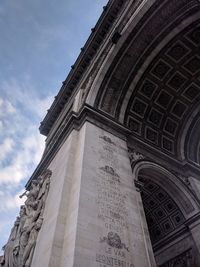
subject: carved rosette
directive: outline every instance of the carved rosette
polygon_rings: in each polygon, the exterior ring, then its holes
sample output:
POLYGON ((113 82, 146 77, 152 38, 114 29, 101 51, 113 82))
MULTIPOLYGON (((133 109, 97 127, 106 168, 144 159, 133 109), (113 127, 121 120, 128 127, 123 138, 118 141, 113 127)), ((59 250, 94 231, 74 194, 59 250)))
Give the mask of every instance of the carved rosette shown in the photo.
POLYGON ((46 200, 48 193, 50 185, 50 179, 52 172, 48 169, 40 175, 37 179, 31 181, 31 184, 28 190, 23 193, 20 197, 24 196, 28 197, 27 198, 24 205, 20 209, 20 213, 15 222, 8 240, 7 244, 3 247, 4 253, 3 257, 1 257, 1 266, 8 267, 30 267, 36 243, 37 237, 42 225, 43 221, 43 216, 46 200))

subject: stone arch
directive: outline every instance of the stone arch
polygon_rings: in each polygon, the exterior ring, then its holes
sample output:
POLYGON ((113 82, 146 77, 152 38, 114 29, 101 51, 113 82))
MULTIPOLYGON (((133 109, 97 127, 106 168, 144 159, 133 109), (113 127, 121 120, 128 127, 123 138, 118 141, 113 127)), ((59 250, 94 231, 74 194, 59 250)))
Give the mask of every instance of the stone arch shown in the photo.
MULTIPOLYGON (((199 74, 200 58, 198 53, 200 25, 199 14, 199 3, 196 1, 166 1, 148 1, 141 7, 139 12, 131 17, 121 29, 118 24, 112 33, 119 31, 121 36, 116 44, 112 44, 102 65, 98 73, 93 82, 87 99, 87 103, 102 111, 126 126, 132 131, 132 135, 168 155, 181 161, 188 160, 188 156, 185 153, 183 141, 188 122, 193 118, 193 114, 195 110, 199 105, 200 99, 200 82, 198 78, 199 74)), ((194 157, 190 161, 198 162, 194 157)))
POLYGON ((199 166, 200 164, 200 137, 199 139, 200 133, 200 107, 198 106, 196 110, 193 113, 190 120, 188 121, 184 131, 182 135, 182 143, 181 147, 184 147, 184 155, 187 160, 192 162, 199 166))
POLYGON ((149 232, 155 258, 158 266, 169 266, 160 264, 166 262, 167 262, 178 257, 182 258, 189 252, 191 259, 190 265, 185 266, 200 266, 195 264, 195 262, 199 262, 199 255, 197 251, 197 245, 194 241, 188 227, 191 220, 196 217, 200 210, 200 205, 198 200, 189 188, 174 174, 165 168, 156 163, 146 160, 140 158, 134 163, 132 165, 134 181, 140 192, 149 232), (169 255, 170 248, 174 246, 174 251, 172 250, 169 255), (194 256, 197 252, 198 256, 194 256))
POLYGON ((122 18, 118 23, 116 29, 113 30, 113 35, 116 33, 120 33, 120 37, 116 43, 113 43, 111 48, 104 59, 94 80, 91 86, 86 102, 94 107, 98 101, 99 95, 102 91, 102 85, 108 78, 109 77, 108 72, 110 73, 113 68, 116 64, 116 58, 119 58, 118 53, 121 53, 121 50, 123 50, 123 46, 125 43, 130 34, 134 29, 137 25, 138 22, 141 18, 151 7, 154 4, 155 0, 150 0, 152 1, 141 1, 140 5, 137 6, 138 2, 136 5, 128 5, 127 10, 134 15, 128 19, 124 20, 123 16, 122 18), (123 26, 125 20, 126 24, 124 25, 123 26), (136 14, 135 11, 135 7, 136 9, 136 14))
POLYGON ((176 197, 175 201, 184 215, 186 219, 188 219, 192 216, 199 212, 200 207, 197 199, 193 193, 191 191, 176 175, 169 171, 165 168, 153 162, 145 160, 142 160, 135 164, 133 168, 133 176, 136 181, 139 181, 138 177, 144 174, 144 175, 150 177, 148 178, 152 180, 155 182, 160 186, 165 188, 166 191, 169 195, 172 198, 176 197))
MULTIPOLYGON (((77 227, 87 225, 88 232, 97 237, 98 230, 105 234, 98 237, 99 243, 109 242, 109 231, 118 231, 120 235, 127 233, 122 239, 118 234, 114 236, 118 243, 117 248, 129 250, 125 243, 130 238, 135 241, 131 245, 138 260, 141 254, 147 252, 143 262, 154 263, 147 227, 143 210, 144 205, 146 212, 148 225, 152 218, 155 223, 150 230, 153 247, 159 267, 174 266, 171 262, 171 257, 189 258, 193 251, 200 255, 200 243, 199 239, 200 225, 200 205, 195 193, 200 193, 199 173, 199 143, 198 139, 200 124, 198 107, 200 102, 200 12, 198 0, 133 0, 127 1, 115 0, 108 3, 116 2, 117 12, 114 6, 109 16, 104 12, 104 26, 93 30, 93 35, 85 47, 85 51, 72 68, 72 72, 63 84, 62 88, 41 128, 42 133, 48 134, 46 150, 38 170, 52 161, 53 166, 57 169, 57 160, 63 164, 63 154, 68 153, 66 166, 70 166, 69 176, 58 172, 58 185, 69 182, 73 187, 72 179, 77 187, 77 196, 83 203, 76 201, 77 223, 77 227), (136 185, 141 188, 141 196, 133 185, 127 147, 141 151, 145 156, 135 152, 135 161, 132 167, 136 185), (103 228, 95 227, 97 231, 89 225, 88 220, 95 226, 97 221, 95 215, 103 222, 98 222, 103 228), (155 225, 163 231, 153 239, 155 225), (109 204, 102 202, 94 196, 102 192, 102 196, 109 204), (73 102, 73 108, 63 107, 67 101, 73 102), (185 244, 172 251, 168 249, 176 244, 185 244), (165 258, 165 262, 158 261, 163 257, 158 256, 158 250, 165 258), (103 183, 93 186, 94 178, 103 183), (94 210, 89 208, 88 203, 95 203, 94 210), (147 197, 146 204, 141 206, 141 198, 145 204, 144 193, 147 197), (125 198, 130 201, 119 207, 125 198), (193 182, 193 187, 189 184, 188 180, 193 182), (156 158, 162 165, 156 164, 156 158), (125 188, 120 192, 121 184, 125 188), (149 200, 154 202, 148 206, 149 200), (131 192, 124 192, 129 188, 131 192), (116 208, 117 212, 110 212, 116 208)), ((63 190, 54 223, 56 234, 60 231, 56 226, 62 224, 60 216, 65 195, 63 190)), ((76 244, 88 243, 82 233, 82 227, 79 232, 72 233, 76 244)), ((64 261, 70 239, 61 240, 64 261)), ((73 224, 73 220, 68 224, 68 210, 66 210, 66 226, 73 224)), ((107 264, 102 258, 98 256, 98 263, 107 264)), ((190 261, 186 266, 195 267, 190 261)), ((71 199, 70 207, 73 207, 74 199, 71 199)), ((123 261, 122 265, 133 266, 123 261)), ((49 257, 53 260, 53 254, 49 252, 49 257)), ((56 247, 51 250, 57 254, 56 247)))

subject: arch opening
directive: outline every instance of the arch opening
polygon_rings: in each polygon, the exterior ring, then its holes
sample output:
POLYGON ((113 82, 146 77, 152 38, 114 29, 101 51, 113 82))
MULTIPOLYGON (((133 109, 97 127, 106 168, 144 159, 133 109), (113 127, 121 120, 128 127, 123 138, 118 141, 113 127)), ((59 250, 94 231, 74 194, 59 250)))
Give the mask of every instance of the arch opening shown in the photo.
POLYGON ((187 189, 180 182, 174 175, 162 167, 157 164, 141 160, 133 166, 133 171, 136 185, 138 184, 140 188, 140 193, 142 202, 147 225, 156 263, 158 267, 181 266, 192 267, 196 267, 200 266, 200 255, 197 248, 197 245, 193 238, 189 225, 193 217, 198 213, 199 209, 193 197, 187 189))
MULTIPOLYGON (((192 1, 189 5, 187 1, 180 0, 172 1, 166 0, 164 1, 156 1, 141 17, 139 21, 135 22, 135 17, 130 18, 130 23, 125 30, 121 33, 120 41, 112 48, 112 51, 106 59, 101 70, 97 76, 92 88, 94 92, 92 105, 123 124, 132 131, 132 136, 140 142, 144 142, 147 146, 151 146, 172 158, 180 161, 189 160, 185 153, 183 141, 186 135, 185 130, 188 124, 192 124, 194 111, 199 106, 200 100, 200 53, 199 55, 200 35, 199 3, 192 1)), ((196 163, 200 160, 191 158, 190 156, 190 162, 196 163)))
POLYGON ((156 247, 156 243, 163 240, 167 236, 172 234, 176 231, 182 226, 183 226, 186 220, 182 212, 172 197, 168 194, 166 190, 157 183, 147 176, 145 175, 139 175, 138 180, 144 184, 141 193, 142 200, 147 222, 148 227, 152 245, 156 247))

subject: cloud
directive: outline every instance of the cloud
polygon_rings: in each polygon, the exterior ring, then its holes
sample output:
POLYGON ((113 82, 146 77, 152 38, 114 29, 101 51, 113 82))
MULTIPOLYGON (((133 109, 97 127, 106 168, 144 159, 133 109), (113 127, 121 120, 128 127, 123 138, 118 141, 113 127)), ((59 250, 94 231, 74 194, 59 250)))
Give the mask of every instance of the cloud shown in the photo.
POLYGON ((47 96, 46 98, 40 99, 36 99, 35 102, 34 107, 32 107, 33 112, 34 112, 39 116, 37 117, 43 118, 46 114, 47 110, 51 105, 53 101, 53 96, 47 96))
MULTIPOLYGON (((15 80, 17 79, 12 78, 8 81, 4 81, 2 84, 2 88, 5 93, 6 98, 10 100, 4 100, 4 102, 7 102, 7 110, 13 111, 14 113, 14 105, 16 108, 19 107, 24 111, 27 111, 29 114, 32 113, 32 115, 42 118, 46 113, 46 111, 49 107, 53 101, 53 96, 51 95, 46 96, 42 96, 42 93, 39 93, 39 89, 33 86, 30 78, 29 75, 25 75, 24 79, 22 82, 15 80)), ((1 98, 0 100, 0 109, 1 107, 1 98)))
MULTIPOLYGON (((20 206, 24 204, 26 197, 25 197, 21 199, 18 197, 25 191, 23 190, 17 191, 17 193, 13 192, 13 188, 8 191, 9 190, 0 191, 0 215, 1 213, 0 227, 1 245, 2 246, 5 244, 8 239, 9 234, 15 220, 16 216, 18 216, 20 206)), ((1 246, 0 248, 0 254, 3 254, 3 251, 1 251, 1 246)))
POLYGON ((23 82, 15 79, 11 79, 0 83, 1 92, 0 103, 0 186, 0 215, 1 213, 0 228, 1 244, 4 244, 8 238, 10 230, 16 217, 19 213, 19 207, 24 203, 24 199, 20 199, 19 196, 25 191, 24 186, 26 182, 30 177, 36 166, 40 160, 45 147, 45 137, 39 134, 38 128, 39 123, 49 107, 53 98, 51 95, 42 95, 40 91, 35 89, 33 84, 30 81, 28 75, 23 77, 25 77, 23 82))
POLYGON ((14 147, 14 141, 10 138, 5 138, 1 144, 0 145, 0 162, 4 160, 13 149, 14 147))
POLYGON ((15 108, 14 107, 11 103, 11 102, 7 100, 2 100, 4 99, 0 98, 0 117, 5 116, 8 114, 12 114, 16 112, 15 108))
MULTIPOLYGON (((0 169, 0 184, 5 184, 9 183, 14 184, 19 184, 23 179, 27 179, 31 174, 31 173, 34 169, 34 168, 39 161, 41 157, 42 153, 44 149, 44 137, 43 137, 37 133, 33 133, 33 134, 29 136, 25 136, 24 138, 21 142, 19 149, 15 153, 12 158, 10 162, 5 166, 1 168, 0 169)), ((1 157, 6 156, 5 154, 1 157)), ((8 149, 10 148, 8 144, 8 149)))
POLYGON ((52 96, 42 94, 40 90, 36 90, 28 75, 24 75, 24 80, 22 81, 14 79, 5 80, 0 83, 1 92, 0 103, 0 187, 0 212, 1 216, 0 223, 0 233, 1 239, 0 243, 3 244, 7 239, 15 218, 19 213, 19 207, 24 203, 24 199, 20 199, 18 196, 24 192, 24 186, 26 182, 30 177, 36 166, 40 160, 45 147, 45 137, 39 134, 38 128, 39 123, 49 107, 53 98, 52 96))
POLYGON ((0 131, 2 131, 4 127, 3 123, 0 119, 0 131))
POLYGON ((12 194, 11 192, 7 192, 0 194, 0 212, 3 212, 14 209, 19 209, 20 206, 23 205, 26 198, 26 197, 21 198, 19 197, 24 191, 25 190, 21 190, 13 195, 12 194))
POLYGON ((5 130, 0 132, 1 139, 3 140, 0 146, 0 159, 2 163, 0 166, 0 184, 4 185, 7 184, 12 184, 15 186, 21 183, 21 181, 26 180, 30 177, 35 167, 39 162, 45 146, 45 137, 39 134, 38 127, 40 121, 46 112, 52 101, 53 96, 42 96, 40 92, 30 85, 30 77, 26 76, 23 82, 17 81, 16 79, 12 79, 2 82, 1 86, 3 95, 0 99, 0 111, 5 110, 3 119, 2 117, 0 128, 1 126, 5 130))

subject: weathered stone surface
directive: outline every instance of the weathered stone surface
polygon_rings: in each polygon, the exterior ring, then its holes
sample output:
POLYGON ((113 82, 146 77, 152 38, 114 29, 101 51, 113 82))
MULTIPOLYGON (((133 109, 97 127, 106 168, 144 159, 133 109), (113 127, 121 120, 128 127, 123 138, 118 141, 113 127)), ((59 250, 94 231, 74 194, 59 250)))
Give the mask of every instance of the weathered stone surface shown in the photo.
POLYGON ((49 167, 55 175, 52 177, 51 186, 55 186, 49 193, 47 208, 45 216, 46 220, 40 233, 34 256, 32 267, 57 266, 97 267, 113 265, 114 266, 126 266, 130 267, 137 266, 140 260, 140 267, 155 266, 154 263, 149 261, 151 251, 146 246, 146 239, 149 239, 148 234, 144 236, 143 232, 147 230, 146 225, 142 222, 139 205, 140 197, 139 193, 135 190, 126 143, 122 140, 107 132, 89 123, 85 123, 78 133, 74 132, 68 139, 54 158, 49 167), (46 233, 49 228, 54 230, 51 239, 46 233), (50 215, 54 213, 54 210, 58 212, 53 220, 50 215), (56 175, 57 170, 59 165, 59 173, 56 175), (60 191, 59 196, 54 193, 60 191), (47 248, 50 241, 51 247, 47 248), (57 202, 58 208, 54 203, 57 202))

